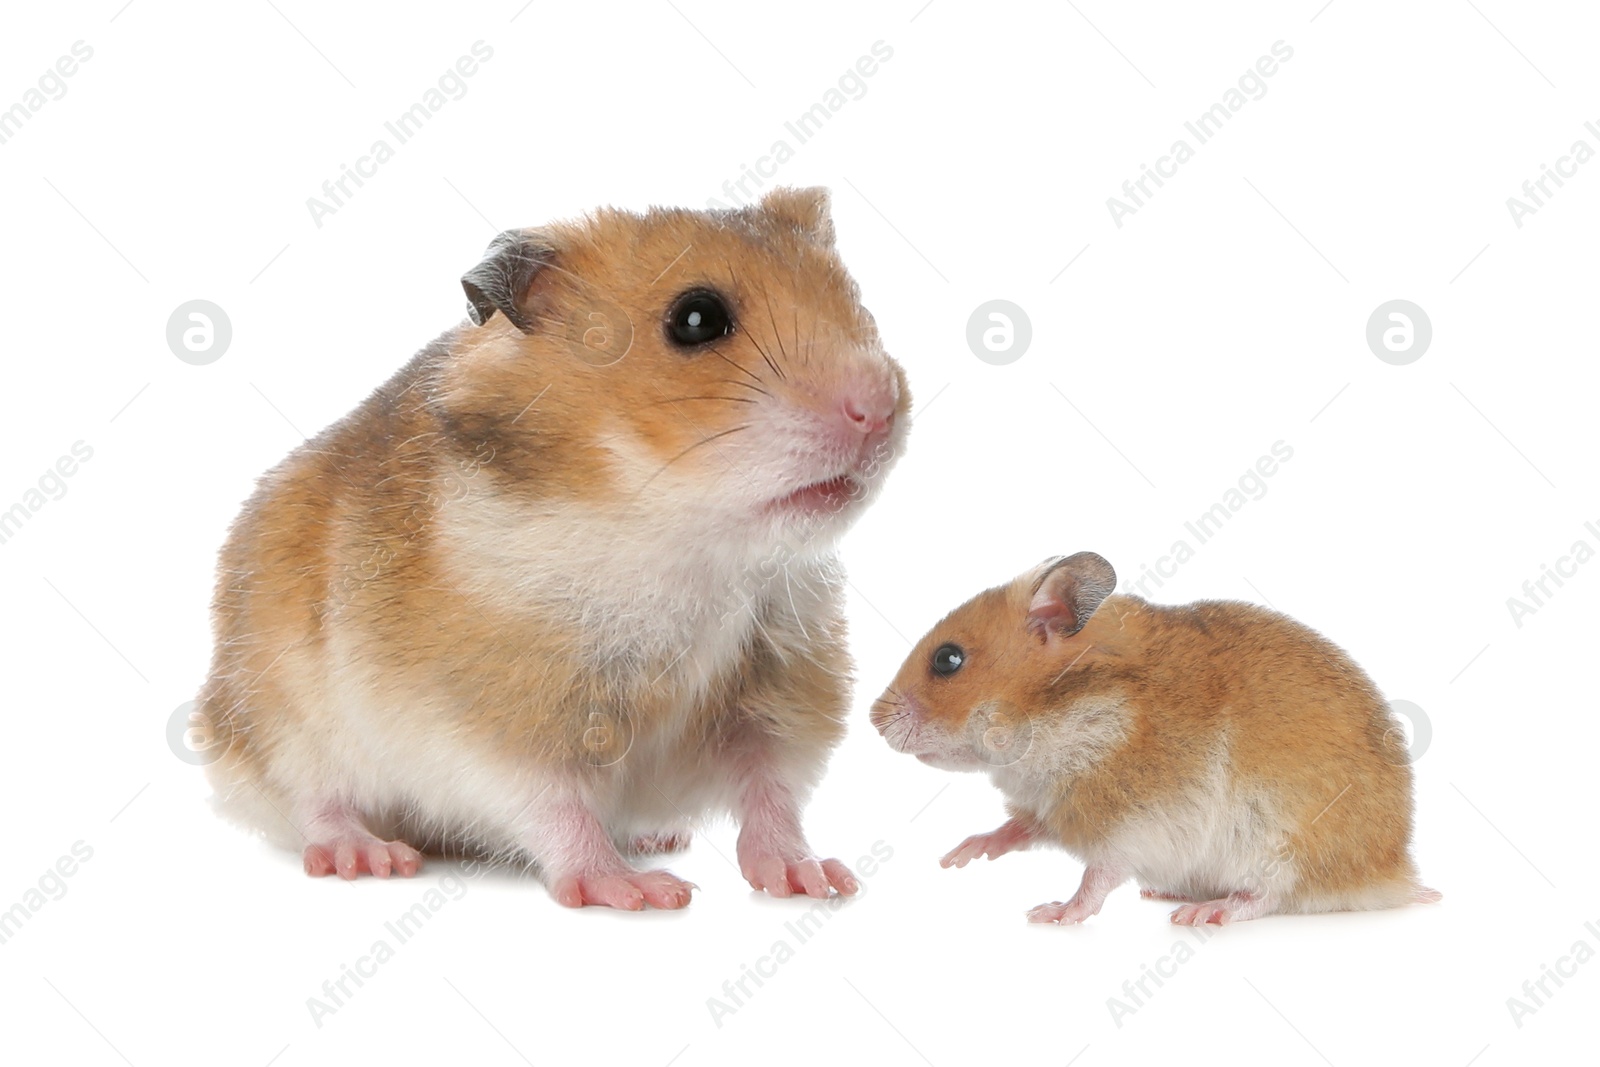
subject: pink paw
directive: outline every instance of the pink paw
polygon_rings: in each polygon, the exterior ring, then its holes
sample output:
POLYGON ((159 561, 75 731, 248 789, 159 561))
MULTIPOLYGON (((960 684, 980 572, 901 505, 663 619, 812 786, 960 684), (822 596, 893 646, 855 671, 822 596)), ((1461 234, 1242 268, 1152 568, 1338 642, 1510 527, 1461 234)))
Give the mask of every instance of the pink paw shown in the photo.
POLYGON ((1070 925, 1080 923, 1095 914, 1099 909, 1075 900, 1064 903, 1057 901, 1039 905, 1031 909, 1027 916, 1030 923, 1056 923, 1062 925, 1070 925))
POLYGON ((846 865, 836 859, 819 859, 806 857, 790 861, 778 856, 768 855, 742 858, 742 873, 755 890, 764 890, 774 897, 787 898, 797 892, 810 897, 827 898, 834 890, 844 897, 858 892, 859 884, 846 865))
POLYGON ((970 836, 954 849, 941 858, 940 866, 947 869, 951 867, 962 868, 972 861, 986 855, 992 860, 1012 850, 1012 842, 998 831, 970 836))
POLYGON ((1248 892, 1232 893, 1224 899, 1188 904, 1175 910, 1171 915, 1171 922, 1176 925, 1184 925, 1197 927, 1209 924, 1224 925, 1236 920, 1247 920, 1265 913, 1267 909, 1261 899, 1248 892))
POLYGON ((688 831, 664 831, 656 833, 639 835, 631 839, 629 846, 631 852, 641 855, 656 855, 679 852, 688 848, 692 841, 693 835, 688 831))
POLYGON ((597 905, 632 911, 642 910, 646 905, 665 910, 681 909, 689 903, 694 886, 664 870, 641 871, 624 870, 604 873, 570 875, 554 880, 551 891, 557 902, 564 906, 574 908, 590 905, 597 905))
POLYGON ((1196 904, 1188 904, 1175 910, 1171 916, 1171 922, 1176 925, 1199 926, 1210 924, 1225 925, 1233 918, 1225 901, 1212 901, 1196 904))
POLYGON ((994 831, 970 836, 943 857, 940 862, 941 868, 964 867, 968 862, 986 855, 992 860, 1013 851, 1028 847, 1034 839, 1033 829, 1013 818, 994 831))
POLYGON ((335 873, 347 880, 352 880, 362 873, 369 873, 380 878, 387 878, 392 872, 407 877, 414 875, 421 866, 422 857, 420 852, 401 841, 385 842, 373 836, 345 838, 327 843, 308 845, 303 852, 304 869, 309 876, 319 877, 335 873))

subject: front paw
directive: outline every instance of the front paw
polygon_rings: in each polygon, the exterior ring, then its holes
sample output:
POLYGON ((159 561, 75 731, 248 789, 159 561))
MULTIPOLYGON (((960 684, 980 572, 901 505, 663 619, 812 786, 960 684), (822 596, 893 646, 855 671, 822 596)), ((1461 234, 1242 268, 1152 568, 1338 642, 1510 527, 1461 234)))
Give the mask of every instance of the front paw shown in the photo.
POLYGON ((403 841, 385 842, 369 834, 352 834, 321 844, 310 844, 303 850, 303 864, 306 874, 317 878, 334 872, 348 881, 363 873, 369 873, 379 878, 388 878, 392 872, 406 878, 414 875, 422 864, 422 854, 403 841))
POLYGON ((990 832, 970 836, 940 860, 941 867, 963 867, 971 861, 985 855, 992 860, 1013 851, 1029 847, 1035 838, 1036 828, 1029 822, 1013 817, 1000 827, 990 832))
POLYGON ((779 898, 787 898, 797 893, 816 898, 827 898, 835 892, 842 896, 850 896, 859 891, 859 883, 847 866, 837 859, 818 859, 814 857, 787 858, 770 854, 742 858, 741 866, 743 875, 753 888, 779 898))
POLYGON ((941 868, 962 868, 970 862, 987 854, 991 860, 1011 850, 1011 843, 998 831, 970 836, 954 849, 941 858, 940 863, 941 868))

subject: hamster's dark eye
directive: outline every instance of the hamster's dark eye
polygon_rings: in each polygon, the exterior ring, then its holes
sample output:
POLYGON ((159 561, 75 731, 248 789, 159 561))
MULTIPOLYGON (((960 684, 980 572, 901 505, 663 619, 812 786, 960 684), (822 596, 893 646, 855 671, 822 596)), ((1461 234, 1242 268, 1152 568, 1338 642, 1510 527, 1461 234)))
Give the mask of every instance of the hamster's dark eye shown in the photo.
POLYGON ((965 660, 965 652, 959 647, 952 644, 945 644, 936 649, 932 656, 931 665, 934 672, 939 675, 946 676, 952 675, 961 668, 965 660))
POLYGON ((681 347, 696 347, 729 335, 733 329, 732 315, 721 295, 709 290, 697 289, 682 294, 671 307, 667 321, 667 332, 672 341, 681 347))

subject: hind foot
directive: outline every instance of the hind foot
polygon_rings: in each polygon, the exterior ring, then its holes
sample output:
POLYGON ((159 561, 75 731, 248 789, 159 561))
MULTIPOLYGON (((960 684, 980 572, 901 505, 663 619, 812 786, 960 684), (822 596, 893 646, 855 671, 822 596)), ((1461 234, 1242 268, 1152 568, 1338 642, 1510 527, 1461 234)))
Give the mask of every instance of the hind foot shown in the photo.
POLYGON ((1095 864, 1086 867, 1078 891, 1066 902, 1056 901, 1036 906, 1026 914, 1030 923, 1053 923, 1063 925, 1077 924, 1098 913, 1108 893, 1127 878, 1128 872, 1125 867, 1095 864))
POLYGON ((1255 918, 1270 912, 1271 908, 1264 899, 1248 892, 1236 892, 1223 899, 1185 905, 1175 910, 1170 917, 1173 924, 1200 927, 1208 924, 1225 925, 1233 921, 1242 921, 1255 918))

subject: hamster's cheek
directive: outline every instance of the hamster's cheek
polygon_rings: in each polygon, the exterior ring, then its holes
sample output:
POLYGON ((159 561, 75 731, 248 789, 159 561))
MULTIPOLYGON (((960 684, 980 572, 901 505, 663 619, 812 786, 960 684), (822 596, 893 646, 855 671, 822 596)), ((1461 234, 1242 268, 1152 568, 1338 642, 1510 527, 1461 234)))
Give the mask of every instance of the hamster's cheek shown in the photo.
POLYGON ((967 752, 925 752, 917 754, 917 758, 923 763, 941 770, 960 773, 984 770, 985 765, 967 752))
POLYGON ((973 748, 961 729, 952 730, 947 724, 937 718, 923 718, 918 724, 914 735, 915 743, 909 750, 921 761, 931 766, 950 771, 961 771, 978 769, 981 765, 974 753, 973 748))

